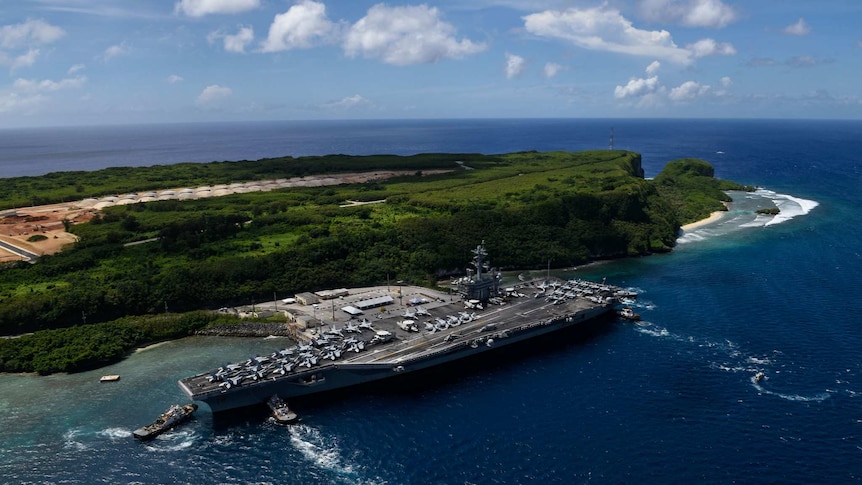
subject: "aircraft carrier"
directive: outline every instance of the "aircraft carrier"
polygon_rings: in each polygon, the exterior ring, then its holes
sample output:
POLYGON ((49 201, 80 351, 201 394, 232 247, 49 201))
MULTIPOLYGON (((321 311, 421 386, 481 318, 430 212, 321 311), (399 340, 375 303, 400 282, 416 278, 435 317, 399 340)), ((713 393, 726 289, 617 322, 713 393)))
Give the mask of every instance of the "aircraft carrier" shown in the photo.
POLYGON ((325 292, 323 300, 306 297, 285 304, 281 309, 299 323, 296 336, 301 343, 241 362, 226 365, 179 381, 179 386, 192 400, 206 403, 214 413, 259 404, 276 394, 286 400, 406 374, 507 346, 551 332, 582 324, 612 312, 619 299, 635 296, 615 286, 580 280, 565 281, 548 278, 520 282, 510 288, 500 288, 500 274, 490 270, 483 244, 474 249, 474 270, 455 283, 455 291, 449 293, 413 286, 377 287, 325 292))

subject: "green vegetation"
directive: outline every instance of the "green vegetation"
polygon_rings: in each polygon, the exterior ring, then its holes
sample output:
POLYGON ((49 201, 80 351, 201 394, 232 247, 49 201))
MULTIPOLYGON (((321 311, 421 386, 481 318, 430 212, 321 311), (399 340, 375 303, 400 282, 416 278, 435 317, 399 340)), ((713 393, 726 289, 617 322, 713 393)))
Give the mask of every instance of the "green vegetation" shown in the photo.
POLYGON ((36 242, 44 240, 48 239, 47 238, 47 236, 40 234, 36 234, 31 236, 26 240, 29 242, 36 242))
POLYGON ((143 191, 217 184, 227 184, 233 182, 298 177, 314 174, 361 172, 409 168, 417 171, 443 168, 452 169, 455 161, 469 157, 478 158, 478 155, 443 154, 421 154, 408 157, 385 155, 358 157, 339 155, 299 157, 284 157, 250 161, 199 163, 186 163, 145 167, 116 167, 90 172, 78 171, 50 173, 42 176, 5 178, 3 190, 0 194, 0 209, 73 201, 91 197, 97 197, 143 191))
POLYGON ((12 339, 0 340, 0 372, 36 372, 40 374, 81 371, 109 364, 118 360, 134 348, 150 343, 192 335, 194 331, 210 325, 233 323, 239 318, 212 312, 197 311, 183 314, 164 314, 122 318, 114 321, 60 329, 44 330, 12 339))
POLYGON ((461 270, 476 244, 484 239, 496 265, 509 268, 568 266, 596 259, 648 254, 672 249, 679 226, 722 208, 723 190, 742 187, 714 179, 708 163, 689 159, 673 162, 653 181, 643 180, 639 154, 622 151, 516 153, 494 156, 470 154, 352 157, 342 155, 128 169, 109 169, 86 174, 87 186, 79 172, 3 180, 12 189, 0 202, 21 201, 24 195, 49 201, 103 194, 327 173, 402 169, 411 175, 370 183, 252 193, 189 201, 166 201, 111 207, 89 223, 70 227, 81 241, 58 255, 41 258, 37 264, 17 264, 0 271, 0 334, 11 335, 37 331, 33 336, 0 341, 0 370, 48 372, 79 369, 115 359, 136 345, 182 335, 211 322, 196 314, 167 325, 170 331, 141 330, 149 320, 124 317, 154 314, 168 308, 177 312, 239 304, 304 291, 381 283, 390 278, 425 285, 461 270), (385 203, 341 207, 347 200, 385 203), (432 169, 447 169, 448 173, 430 174, 432 169))
POLYGON ((735 183, 714 178, 714 170, 712 166, 703 160, 687 158, 674 161, 667 164, 665 168, 655 179, 656 188, 664 199, 670 204, 682 224, 706 218, 713 212, 726 210, 725 202, 730 202, 730 197, 724 192, 730 190, 752 190, 752 188, 735 183))

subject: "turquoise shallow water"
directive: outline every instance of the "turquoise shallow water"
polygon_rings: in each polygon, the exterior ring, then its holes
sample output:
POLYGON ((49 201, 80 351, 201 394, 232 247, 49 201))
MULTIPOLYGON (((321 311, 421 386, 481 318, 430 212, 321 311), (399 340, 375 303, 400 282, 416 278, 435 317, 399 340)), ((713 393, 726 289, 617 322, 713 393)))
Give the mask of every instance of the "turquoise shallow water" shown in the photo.
MULTIPOLYGON (((862 288, 862 226, 859 215, 862 162, 852 143, 862 137, 862 122, 614 121, 617 144, 643 153, 647 176, 655 175, 667 159, 695 155, 715 164, 717 176, 764 187, 754 198, 740 198, 722 220, 687 233, 671 254, 602 263, 566 273, 638 289, 641 324, 613 322, 596 332, 514 355, 406 390, 357 390, 335 400, 301 406, 302 424, 287 428, 270 423, 263 408, 246 410, 215 420, 203 407, 192 421, 148 444, 134 442, 131 431, 184 397, 175 384, 181 377, 282 346, 278 341, 258 339, 225 340, 198 337, 152 347, 108 368, 81 374, 44 377, 0 375, 0 474, 7 483, 529 483, 643 482, 848 483, 862 477, 862 329, 855 303, 862 288), (779 223, 754 216, 752 209, 777 200, 784 214, 797 216, 779 223), (100 385, 99 375, 121 373, 121 382, 100 385), (754 382, 756 372, 764 372, 766 379, 754 382)), ((610 122, 553 120, 380 123, 363 137, 357 124, 321 125, 303 135, 318 153, 328 153, 330 145, 314 142, 346 131, 344 153, 375 152, 397 138, 405 150, 443 147, 448 136, 454 151, 502 152, 515 149, 600 148, 610 122)), ((290 125, 268 124, 248 136, 258 144, 290 125)), ((157 153, 158 148, 133 138, 131 152, 157 153)), ((43 146, 50 146, 53 134, 47 129, 43 146)))

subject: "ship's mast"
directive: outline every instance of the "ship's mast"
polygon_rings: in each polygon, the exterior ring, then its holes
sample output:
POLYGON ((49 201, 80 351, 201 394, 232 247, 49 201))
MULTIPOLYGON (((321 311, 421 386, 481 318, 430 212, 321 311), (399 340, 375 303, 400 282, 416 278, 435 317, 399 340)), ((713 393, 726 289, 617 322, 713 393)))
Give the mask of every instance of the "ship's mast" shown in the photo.
POLYGON ((472 251, 475 255, 473 258, 473 265, 476 269, 476 281, 482 281, 482 269, 489 269, 489 263, 484 259, 488 256, 484 246, 484 239, 481 244, 477 246, 477 248, 472 251))
POLYGON ((499 283, 502 276, 490 268, 490 264, 487 258, 488 254, 485 248, 484 241, 472 251, 474 255, 471 266, 475 267, 475 276, 471 268, 467 268, 467 277, 461 279, 458 283, 458 293, 466 300, 478 300, 486 303, 490 298, 499 296, 499 283))

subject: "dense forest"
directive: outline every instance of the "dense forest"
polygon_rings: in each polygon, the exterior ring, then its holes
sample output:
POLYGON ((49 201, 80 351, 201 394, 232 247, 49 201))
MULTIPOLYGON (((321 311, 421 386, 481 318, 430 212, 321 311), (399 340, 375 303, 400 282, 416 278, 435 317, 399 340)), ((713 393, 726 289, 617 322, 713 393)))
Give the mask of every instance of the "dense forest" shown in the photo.
POLYGON ((99 345, 99 335, 117 335, 100 355, 113 357, 141 343, 184 335, 209 321, 199 316, 170 330, 144 330, 128 316, 191 311, 328 288, 383 283, 389 278, 430 286, 439 278, 462 270, 474 246, 484 239, 495 264, 505 268, 569 266, 593 260, 670 251, 680 226, 723 209, 724 190, 743 188, 714 178, 712 167, 704 161, 688 159, 671 162, 655 180, 644 180, 639 154, 622 151, 515 153, 502 155, 454 154, 354 157, 344 155, 100 170, 86 174, 68 173, 9 179, 11 189, 0 203, 13 205, 29 197, 43 202, 152 189, 313 174, 405 169, 409 175, 380 182, 242 194, 200 200, 151 202, 107 208, 91 222, 70 227, 81 241, 57 255, 43 257, 35 264, 15 264, 0 271, 0 335, 13 335, 48 329, 64 333, 38 332, 32 336, 0 341, 0 371, 50 371, 83 369, 86 359, 69 359, 74 365, 52 366, 35 348, 79 334, 90 347, 99 345), (36 338, 42 339, 23 359, 21 348, 36 338), (344 206, 347 200, 381 203, 344 206), (427 174, 433 169, 448 172, 427 174))

